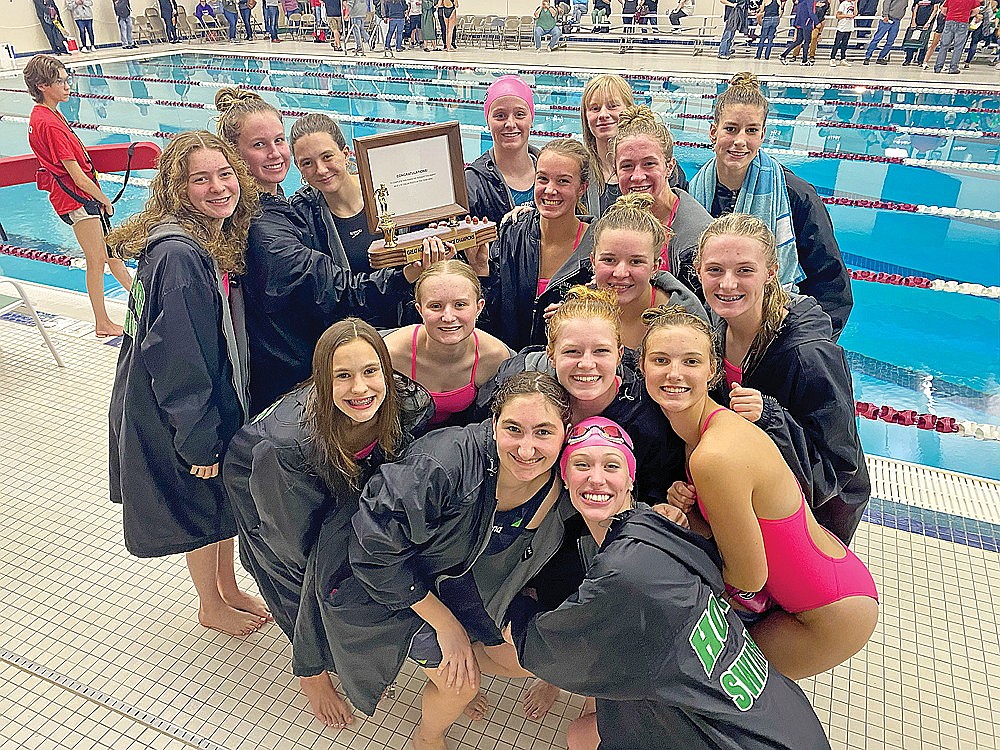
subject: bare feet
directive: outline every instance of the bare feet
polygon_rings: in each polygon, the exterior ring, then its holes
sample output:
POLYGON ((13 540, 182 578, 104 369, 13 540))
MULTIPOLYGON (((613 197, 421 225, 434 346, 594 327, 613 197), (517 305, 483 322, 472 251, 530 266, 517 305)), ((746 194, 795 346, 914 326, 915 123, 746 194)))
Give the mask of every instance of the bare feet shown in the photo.
POLYGON ((464 715, 470 719, 475 721, 484 719, 490 708, 488 698, 484 692, 480 691, 473 700, 469 702, 463 711, 464 715))
POLYGON ((217 608, 207 609, 203 606, 199 607, 198 621, 203 626, 233 636, 247 636, 259 630, 267 621, 262 617, 236 609, 224 604, 217 608))
POLYGON ((235 594, 222 594, 222 597, 226 604, 235 609, 255 615, 262 618, 268 622, 273 621, 273 617, 263 600, 257 597, 252 596, 242 591, 237 589, 235 594))
POLYGON ((123 335, 124 331, 122 326, 115 323, 110 320, 100 322, 95 325, 95 336, 100 339, 105 338, 110 338, 123 335))
POLYGON ((448 747, 443 737, 430 739, 425 739, 419 736, 419 727, 417 731, 411 738, 411 743, 413 750, 448 750, 448 747))
POLYGON ((536 678, 529 687, 523 700, 525 714, 529 719, 539 720, 547 714, 560 693, 561 689, 536 678))
POLYGON ((328 673, 324 672, 318 675, 299 678, 300 686, 307 698, 314 716, 326 725, 332 727, 343 728, 354 723, 355 719, 352 709, 333 685, 328 673))

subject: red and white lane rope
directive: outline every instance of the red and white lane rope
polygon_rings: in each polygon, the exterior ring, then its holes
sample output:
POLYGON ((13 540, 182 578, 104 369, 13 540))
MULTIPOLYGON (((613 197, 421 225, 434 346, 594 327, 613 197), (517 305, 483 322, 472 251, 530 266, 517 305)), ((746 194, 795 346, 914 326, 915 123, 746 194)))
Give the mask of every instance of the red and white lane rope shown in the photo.
POLYGON ((923 430, 934 431, 945 434, 957 434, 963 437, 970 437, 981 440, 1000 441, 1000 426, 979 423, 967 420, 959 420, 953 417, 942 416, 926 413, 919 413, 914 410, 897 410, 891 406, 881 405, 861 401, 855 403, 855 415, 870 420, 880 420, 888 423, 915 427, 923 430))
MULTIPOLYGON (((607 73, 606 69, 588 68, 569 69, 547 68, 539 69, 516 67, 500 64, 426 63, 406 60, 406 68, 436 71, 444 68, 459 71, 555 76, 560 75, 579 79, 580 75, 607 73)), ((952 89, 935 86, 909 86, 887 85, 875 83, 824 82, 818 83, 814 80, 795 80, 791 85, 800 88, 823 90, 831 89, 856 91, 863 90, 917 93, 933 93, 996 96, 996 91, 992 89, 952 89)), ((681 76, 661 74, 641 74, 624 72, 626 79, 663 82, 705 84, 728 83, 729 77, 710 74, 700 76, 681 76)), ((235 57, 245 57, 272 62, 298 62, 310 64, 338 62, 325 55, 299 56, 267 55, 238 50, 226 53, 235 57)), ((388 68, 399 68, 398 62, 345 58, 345 62, 365 67, 388 68)), ((582 84, 577 87, 553 87, 553 91, 582 90, 582 84)), ((271 74, 282 71, 266 71, 271 74)))
MULTIPOLYGON (((768 148, 771 154, 818 159, 828 159, 980 171, 1000 171, 1000 164, 975 164, 954 161, 921 159, 798 149, 768 148)), ((244 88, 255 91, 278 92, 339 98, 390 99, 402 102, 428 103, 434 106, 480 106, 480 102, 466 99, 415 97, 358 92, 321 91, 310 89, 249 84, 240 84, 244 88)), ((87 93, 73 93, 77 97, 149 104, 207 109, 211 106, 204 103, 125 97, 87 93)), ((142 80, 150 82, 221 88, 230 84, 211 81, 196 81, 162 78, 141 78, 134 76, 99 75, 81 73, 77 76, 117 80, 142 80)), ((429 121, 392 118, 358 117, 338 115, 339 119, 349 122, 365 122, 410 125, 430 125, 429 121)), ((936 213, 943 208, 942 215, 982 218, 1000 218, 1000 212, 979 212, 983 215, 958 213, 950 214, 948 207, 930 207, 925 213, 936 213)), ((572 134, 560 131, 533 130, 532 135, 544 137, 565 137, 572 134)), ((710 150, 710 143, 678 141, 674 145, 710 150)), ((486 129, 480 126, 462 125, 462 131, 469 133, 482 133, 486 129)), ((283 114, 296 116, 300 110, 281 110, 283 114)), ((2 92, 24 93, 17 89, 0 88, 2 92)), ((102 126, 86 124, 81 126, 99 130, 102 126)), ((973 210, 967 209, 953 209, 959 212, 973 210)), ((302 110, 303 113, 322 110, 302 110)))
POLYGON ((902 275, 871 271, 866 269, 848 269, 849 276, 854 280, 940 291, 949 292, 996 299, 1000 299, 1000 286, 987 286, 979 284, 940 279, 931 279, 923 277, 902 275))

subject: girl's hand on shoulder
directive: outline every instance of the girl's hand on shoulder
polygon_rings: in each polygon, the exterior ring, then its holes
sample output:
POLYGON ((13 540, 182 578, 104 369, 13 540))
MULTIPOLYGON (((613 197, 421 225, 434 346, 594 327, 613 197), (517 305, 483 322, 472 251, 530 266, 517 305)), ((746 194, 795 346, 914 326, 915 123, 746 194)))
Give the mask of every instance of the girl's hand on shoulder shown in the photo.
POLYGON ((547 305, 543 312, 543 319, 547 322, 552 318, 564 302, 559 302, 554 302, 547 305))
POLYGON ((730 408, 735 412, 749 421, 754 422, 759 420, 763 412, 763 397, 761 392, 756 389, 743 387, 738 383, 733 383, 730 393, 730 408))
MULTIPOLYGON (((513 209, 503 216, 500 223, 511 223, 517 220, 520 216, 534 211, 536 207, 532 204, 524 204, 513 208, 513 209)), ((536 11, 536 19, 537 15, 538 11, 536 11)))
POLYGON ((209 479, 218 476, 219 470, 219 462, 209 466, 192 465, 189 473, 200 479, 209 479))
POLYGON ((676 524, 686 528, 690 528, 690 524, 686 513, 679 508, 669 503, 662 503, 652 506, 652 510, 676 524))
POLYGON ((668 504, 686 514, 694 505, 697 499, 697 493, 693 484, 691 484, 679 481, 675 481, 668 489, 667 494, 667 504, 660 504, 654 507, 654 509, 663 508, 668 504))

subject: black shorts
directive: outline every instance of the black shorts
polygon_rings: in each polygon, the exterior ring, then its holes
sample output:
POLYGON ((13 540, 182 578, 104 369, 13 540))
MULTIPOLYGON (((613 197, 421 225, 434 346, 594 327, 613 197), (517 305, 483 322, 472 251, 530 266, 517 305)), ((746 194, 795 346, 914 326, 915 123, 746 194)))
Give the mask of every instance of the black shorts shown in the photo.
MULTIPOLYGON (((446 579, 439 584, 438 596, 465 629, 472 642, 481 642, 487 646, 499 645, 504 642, 499 630, 486 611, 483 602, 471 573, 467 573, 459 578, 446 579)), ((442 659, 442 654, 434 629, 425 622, 411 640, 408 657, 422 667, 432 669, 439 667, 442 659)))

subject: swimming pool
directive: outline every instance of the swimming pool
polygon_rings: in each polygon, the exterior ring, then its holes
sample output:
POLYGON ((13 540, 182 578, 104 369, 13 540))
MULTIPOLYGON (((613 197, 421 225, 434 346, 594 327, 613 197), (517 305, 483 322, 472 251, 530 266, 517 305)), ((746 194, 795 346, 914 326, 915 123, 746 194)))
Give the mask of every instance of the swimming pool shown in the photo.
MULTIPOLYGON (((766 92, 773 103, 766 140, 768 151, 827 196, 847 205, 829 205, 840 245, 850 268, 1000 286, 1000 138, 1000 99, 995 92, 922 88, 769 81, 766 92)), ((75 95, 63 110, 69 119, 98 126, 78 132, 88 145, 136 140, 164 141, 166 133, 211 126, 212 100, 220 85, 249 85, 292 116, 305 111, 328 111, 339 117, 348 139, 424 122, 461 121, 465 159, 472 161, 491 142, 482 125, 481 102, 490 79, 512 69, 323 61, 288 58, 176 54, 76 67, 75 95)), ((989 424, 1000 424, 1000 300, 855 280, 855 308, 841 341, 849 355, 858 400, 989 424)), ((859 420, 863 443, 869 453, 1000 479, 1000 443, 919 430, 913 427, 859 420)), ((677 158, 689 176, 709 157, 707 131, 713 97, 725 87, 716 77, 637 76, 631 81, 640 98, 664 115, 678 142, 677 158)), ((52 214, 45 196, 30 185, 3 190, 1 219, 13 245, 62 253, 77 252, 71 231, 52 214)), ((578 98, 590 73, 547 70, 519 70, 536 90, 535 142, 555 134, 579 133, 578 98)), ((17 77, 0 79, 0 154, 28 152, 24 122, 32 105, 17 77)), ((83 271, 0 254, 0 266, 6 274, 82 291, 83 271)), ((118 206, 119 216, 135 212, 145 199, 145 188, 130 185, 118 206)), ((293 170, 284 184, 289 193, 297 188, 300 176, 293 170)), ((120 295, 109 275, 109 291, 120 295)))

